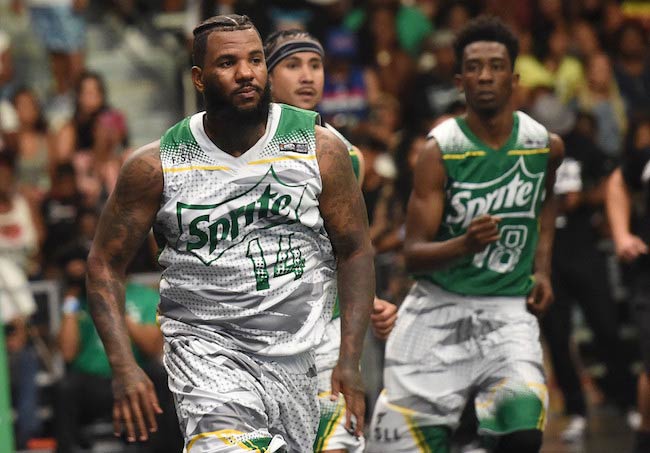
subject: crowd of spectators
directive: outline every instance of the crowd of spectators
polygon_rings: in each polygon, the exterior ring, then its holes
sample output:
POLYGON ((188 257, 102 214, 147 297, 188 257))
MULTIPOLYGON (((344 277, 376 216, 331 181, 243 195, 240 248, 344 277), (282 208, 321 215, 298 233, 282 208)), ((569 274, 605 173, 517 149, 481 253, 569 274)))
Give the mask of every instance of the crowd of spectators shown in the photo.
MULTIPOLYGON (((553 363, 562 370, 557 377, 568 414, 585 417, 586 406, 569 344, 573 301, 578 302, 590 327, 598 334, 597 351, 609 370, 602 384, 604 395, 623 410, 633 405, 628 383, 629 363, 621 363, 618 331, 619 301, 612 286, 623 285, 612 268, 614 254, 603 209, 603 182, 622 157, 649 142, 650 76, 650 7, 642 1, 586 0, 566 2, 559 0, 295 0, 273 1, 236 0, 114 1, 110 5, 126 23, 140 22, 163 10, 185 12, 190 30, 200 19, 219 13, 249 14, 263 36, 279 28, 306 28, 323 42, 326 54, 326 80, 320 114, 359 147, 366 161, 363 187, 377 259, 377 295, 399 305, 411 283, 402 263, 405 213, 414 169, 429 130, 438 122, 464 111, 464 99, 455 86, 454 36, 471 17, 484 13, 500 16, 519 35, 521 51, 515 67, 520 76, 516 105, 567 141, 567 158, 557 190, 563 205, 557 222, 556 303, 544 325, 553 363)), ((16 395, 34 391, 35 357, 29 341, 29 318, 35 308, 26 286, 28 280, 53 279, 60 282, 67 302, 63 317, 72 313, 82 320, 85 309, 79 287, 98 214, 115 184, 119 168, 131 149, 129 125, 124 114, 112 106, 103 76, 84 68, 84 11, 96 2, 79 0, 29 0, 12 2, 13 14, 29 14, 50 60, 52 89, 48 98, 40 98, 33 89, 16 79, 12 37, 0 29, 0 286, 10 297, 1 300, 16 395), (69 117, 53 120, 43 106, 56 106, 61 99, 72 99, 69 117)), ((44 434, 31 415, 38 401, 20 396, 17 404, 17 443, 23 447, 29 438, 44 434)), ((156 271, 154 240, 144 245, 133 271, 156 271)), ((80 349, 62 341, 63 355, 72 370, 80 349)))

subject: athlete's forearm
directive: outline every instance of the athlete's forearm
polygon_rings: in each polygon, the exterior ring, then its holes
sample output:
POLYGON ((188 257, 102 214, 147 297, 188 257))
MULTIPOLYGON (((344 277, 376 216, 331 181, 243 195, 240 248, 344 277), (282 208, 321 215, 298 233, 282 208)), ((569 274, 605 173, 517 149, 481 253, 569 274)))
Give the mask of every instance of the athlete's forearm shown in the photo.
POLYGON ((369 247, 362 249, 346 258, 338 260, 337 282, 341 314, 341 344, 339 358, 339 362, 357 368, 359 363, 365 335, 368 325, 375 292, 375 277, 372 250, 369 247))
POLYGON ((163 185, 163 179, 158 144, 156 142, 142 148, 134 153, 122 167, 117 183, 102 212, 88 259, 87 288, 89 308, 99 334, 102 340, 111 366, 115 375, 135 365, 124 314, 126 272, 131 260, 146 238, 153 224, 160 202, 163 185))
POLYGON ((406 242, 404 250, 407 271, 415 273, 419 272, 432 271, 444 268, 452 264, 460 258, 470 253, 465 240, 465 236, 459 236, 445 241, 425 242, 406 242))
POLYGON ((605 197, 606 207, 608 218, 612 232, 613 237, 615 241, 619 238, 630 233, 629 225, 631 213, 630 197, 620 169, 617 169, 608 180, 605 197))
POLYGON ((124 308, 125 300, 125 278, 113 272, 105 261, 91 254, 88 259, 87 284, 87 293, 90 312, 107 354, 110 365, 115 373, 126 370, 136 364, 133 354, 125 320, 124 308))

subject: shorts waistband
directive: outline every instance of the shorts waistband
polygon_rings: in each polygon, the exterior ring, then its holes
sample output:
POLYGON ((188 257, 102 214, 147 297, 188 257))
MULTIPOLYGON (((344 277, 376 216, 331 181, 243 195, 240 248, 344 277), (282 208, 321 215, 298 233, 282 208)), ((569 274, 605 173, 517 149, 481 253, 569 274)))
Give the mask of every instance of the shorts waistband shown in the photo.
POLYGON ((520 311, 527 312, 526 299, 524 296, 485 296, 467 295, 450 292, 433 283, 428 281, 420 280, 414 286, 411 294, 425 296, 428 298, 427 303, 433 306, 450 305, 457 305, 470 310, 480 310, 494 312, 506 312, 511 313, 520 311))

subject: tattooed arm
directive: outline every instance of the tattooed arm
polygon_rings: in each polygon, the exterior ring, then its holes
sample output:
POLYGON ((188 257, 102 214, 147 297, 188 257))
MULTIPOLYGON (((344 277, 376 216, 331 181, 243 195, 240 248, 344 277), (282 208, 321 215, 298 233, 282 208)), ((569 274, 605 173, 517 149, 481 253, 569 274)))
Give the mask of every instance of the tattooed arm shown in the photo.
POLYGON ((332 375, 332 394, 335 398, 340 392, 344 395, 347 405, 347 428, 351 427, 351 415, 355 415, 357 422, 355 433, 360 436, 363 432, 364 416, 364 392, 359 370, 359 361, 373 301, 375 288, 373 257, 373 252, 369 237, 367 215, 364 201, 359 187, 354 176, 348 151, 338 138, 325 129, 317 127, 316 133, 317 145, 317 154, 323 186, 320 198, 320 210, 337 258, 337 276, 341 313, 341 343, 338 363, 332 375))
POLYGON ((90 312, 103 343, 113 372, 113 390, 114 396, 113 419, 115 436, 119 436, 124 426, 128 441, 136 441, 136 426, 139 440, 147 440, 149 430, 153 432, 157 429, 155 414, 161 412, 152 383, 136 363, 133 355, 125 317, 125 283, 127 267, 152 227, 159 206, 163 188, 162 168, 159 156, 159 143, 155 142, 135 152, 122 167, 116 186, 103 210, 88 259, 87 289, 90 312))

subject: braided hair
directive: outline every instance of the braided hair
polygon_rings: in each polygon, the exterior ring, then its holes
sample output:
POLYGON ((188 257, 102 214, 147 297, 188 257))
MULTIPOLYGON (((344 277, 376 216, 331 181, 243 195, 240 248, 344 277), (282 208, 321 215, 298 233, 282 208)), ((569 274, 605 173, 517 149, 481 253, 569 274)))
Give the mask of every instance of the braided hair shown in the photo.
POLYGON ((204 63, 208 38, 211 33, 217 31, 236 31, 252 29, 257 30, 255 26, 248 16, 244 15, 231 14, 225 15, 214 16, 207 19, 194 28, 193 33, 194 38, 192 56, 194 65, 202 68, 204 63))

